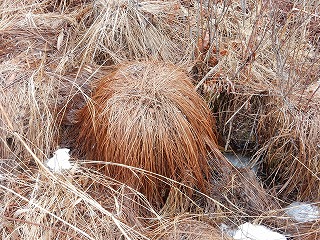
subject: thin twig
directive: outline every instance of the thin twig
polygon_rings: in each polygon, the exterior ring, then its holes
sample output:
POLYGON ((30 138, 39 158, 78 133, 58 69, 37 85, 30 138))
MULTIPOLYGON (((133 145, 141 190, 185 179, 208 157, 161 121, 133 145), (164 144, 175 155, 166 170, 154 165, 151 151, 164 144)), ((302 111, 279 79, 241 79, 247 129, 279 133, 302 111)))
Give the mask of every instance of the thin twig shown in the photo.
POLYGON ((217 65, 210 69, 210 70, 199 82, 195 88, 197 91, 198 89, 211 75, 215 72, 216 72, 216 71, 220 66, 219 62, 217 65))

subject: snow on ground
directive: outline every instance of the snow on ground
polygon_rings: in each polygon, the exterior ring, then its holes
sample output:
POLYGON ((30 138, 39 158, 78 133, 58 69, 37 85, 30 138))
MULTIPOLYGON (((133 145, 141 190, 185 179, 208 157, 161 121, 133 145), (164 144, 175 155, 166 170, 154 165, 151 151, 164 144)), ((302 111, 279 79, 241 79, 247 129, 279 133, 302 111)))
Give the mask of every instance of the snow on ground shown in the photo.
POLYGON ((246 222, 235 229, 230 227, 225 224, 221 224, 220 228, 222 231, 224 233, 236 240, 286 240, 287 238, 283 235, 272 230, 264 226, 256 224, 252 224, 248 222, 246 222))
POLYGON ((46 165, 52 172, 57 173, 61 173, 62 170, 67 170, 72 168, 71 164, 69 161, 70 157, 69 153, 70 149, 64 148, 60 149, 58 149, 54 154, 52 158, 49 159, 46 163, 46 165))
POLYGON ((320 208, 315 205, 309 204, 311 203, 301 202, 293 202, 285 209, 286 214, 296 221, 301 223, 313 221, 319 219, 320 219, 320 208))
POLYGON ((283 235, 272 230, 264 226, 260 225, 252 224, 248 222, 239 226, 235 232, 232 237, 237 240, 286 240, 287 238, 283 235))
POLYGON ((257 173, 258 167, 259 166, 254 165, 253 167, 252 164, 250 162, 250 157, 245 156, 240 154, 237 154, 229 152, 224 152, 223 154, 229 161, 232 165, 239 169, 243 168, 247 168, 251 169, 254 173, 257 173))

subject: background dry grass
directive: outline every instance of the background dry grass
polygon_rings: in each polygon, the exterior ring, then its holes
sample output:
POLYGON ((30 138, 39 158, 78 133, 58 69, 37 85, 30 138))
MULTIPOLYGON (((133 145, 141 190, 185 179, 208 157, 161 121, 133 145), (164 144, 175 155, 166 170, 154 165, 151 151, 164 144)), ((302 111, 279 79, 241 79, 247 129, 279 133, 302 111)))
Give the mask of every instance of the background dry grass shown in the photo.
POLYGON ((319 201, 319 194, 318 190, 319 178, 313 169, 319 169, 318 162, 319 153, 317 145, 318 133, 318 114, 317 91, 319 75, 319 41, 315 42, 311 39, 319 38, 319 33, 313 27, 314 18, 311 13, 317 8, 317 2, 310 1, 304 4, 298 2, 294 3, 271 3, 263 5, 259 8, 255 5, 248 5, 247 12, 254 18, 238 19, 238 25, 233 32, 231 27, 223 30, 238 38, 238 43, 231 38, 226 38, 225 45, 228 52, 224 63, 216 68, 216 74, 205 89, 212 97, 219 115, 218 119, 221 124, 218 128, 223 135, 226 148, 230 146, 235 150, 254 153, 253 161, 262 163, 263 173, 267 178, 267 183, 272 185, 282 197, 293 199, 319 201), (218 86, 216 82, 224 82, 218 86), (243 24, 244 28, 238 27, 243 24))
MULTIPOLYGON (((286 217, 282 208, 292 201, 299 200, 319 202, 319 93, 319 4, 317 0, 299 1, 272 1, 268 2, 248 1, 153 1, 149 2, 84 0, 38 1, 34 0, 16 1, 3 0, 0 4, 0 199, 1 236, 5 239, 108 239, 122 238, 142 239, 227 239, 217 227, 223 222, 234 226, 247 220, 254 220, 292 235, 294 239, 317 239, 319 235, 319 220, 311 223, 296 223, 286 217), (91 84, 109 72, 109 65, 126 61, 143 59, 163 60, 178 64, 188 69, 199 92, 203 94, 215 113, 220 146, 226 150, 240 151, 252 155, 252 162, 258 162, 261 185, 249 171, 237 171, 227 164, 216 171, 212 182, 213 190, 200 205, 196 198, 187 209, 182 209, 168 203, 162 210, 155 209, 141 194, 88 167, 85 159, 73 159, 78 166, 63 175, 53 175, 42 164, 58 146, 69 144, 65 137, 69 132, 75 113, 71 110, 80 109, 86 101, 90 100, 91 84), (143 214, 130 208, 134 201, 140 204, 143 214), (118 183, 118 189, 109 187, 118 183)), ((180 196, 180 201, 185 201, 186 197, 180 196)), ((126 166, 133 171, 140 170, 126 166)))

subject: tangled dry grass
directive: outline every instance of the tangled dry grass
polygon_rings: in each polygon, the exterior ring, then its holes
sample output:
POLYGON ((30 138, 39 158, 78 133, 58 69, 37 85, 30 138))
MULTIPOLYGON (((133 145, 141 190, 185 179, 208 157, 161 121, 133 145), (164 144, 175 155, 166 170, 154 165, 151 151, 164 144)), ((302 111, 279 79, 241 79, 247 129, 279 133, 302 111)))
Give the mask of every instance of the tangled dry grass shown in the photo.
MULTIPOLYGON (((232 28, 223 24, 218 25, 228 34, 224 42, 224 47, 228 53, 222 60, 223 64, 217 65, 212 79, 207 84, 209 94, 214 93, 214 98, 219 93, 219 98, 214 99, 218 114, 220 114, 218 128, 223 136, 226 149, 230 146, 235 150, 254 153, 253 161, 261 164, 268 183, 285 199, 295 199, 311 201, 319 201, 319 193, 318 189, 319 181, 318 173, 313 171, 319 168, 318 162, 319 154, 317 140, 319 136, 318 115, 319 107, 317 101, 319 81, 319 41, 311 40, 319 37, 319 29, 313 27, 312 21, 319 21, 319 16, 310 14, 318 7, 317 2, 309 1, 303 5, 298 2, 292 5, 285 3, 280 6, 280 2, 262 5, 258 10, 255 5, 247 8, 248 13, 252 18, 238 19, 238 25, 243 24, 245 28, 232 28), (236 41, 228 36, 238 36, 236 41)), ((231 21, 234 25, 237 21, 231 21)))
MULTIPOLYGON (((221 223, 227 223, 231 226, 250 220, 265 224, 296 239, 318 239, 320 234, 319 220, 309 223, 297 223, 285 216, 283 207, 293 200, 312 201, 319 205, 319 73, 319 4, 317 0, 297 1, 177 1, 173 0, 157 1, 50 0, 42 1, 33 0, 15 1, 3 0, 0 4, 0 228, 2 239, 229 239, 219 228, 221 223), (174 64, 188 70, 197 90, 204 96, 214 112, 220 149, 239 151, 252 155, 252 163, 258 163, 260 183, 250 171, 234 169, 218 152, 208 153, 211 173, 210 191, 205 195, 193 189, 196 195, 184 195, 182 184, 189 185, 190 179, 180 176, 169 180, 170 172, 159 172, 164 186, 180 188, 160 210, 135 188, 129 187, 89 165, 105 166, 105 162, 90 161, 105 158, 91 155, 89 161, 77 154, 78 149, 72 149, 74 168, 60 175, 52 174, 42 163, 60 146, 68 146, 78 111, 87 103, 94 103, 94 87, 98 80, 114 71, 113 65, 135 60, 165 61, 174 64), (132 208, 134 202, 142 212, 132 208)), ((153 177, 152 173, 139 169, 142 165, 128 166, 108 162, 117 169, 153 177)), ((199 183, 192 178, 191 188, 199 183)), ((198 116, 201 107, 191 115, 198 116)), ((198 181, 203 177, 196 175, 198 181)))

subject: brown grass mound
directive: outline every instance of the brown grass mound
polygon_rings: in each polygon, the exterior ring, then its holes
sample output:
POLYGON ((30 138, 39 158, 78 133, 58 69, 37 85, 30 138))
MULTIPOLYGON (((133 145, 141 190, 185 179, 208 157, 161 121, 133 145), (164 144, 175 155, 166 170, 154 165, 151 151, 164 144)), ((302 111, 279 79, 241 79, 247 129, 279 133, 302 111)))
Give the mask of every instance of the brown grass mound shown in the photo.
MULTIPOLYGON (((181 70, 165 63, 141 62, 135 62, 121 65, 111 74, 100 80, 92 98, 92 102, 88 103, 79 113, 79 121, 77 125, 79 129, 78 145, 84 152, 88 158, 104 161, 120 163, 139 168, 158 174, 203 191, 207 192, 207 179, 209 175, 209 168, 207 160, 208 146, 215 146, 216 138, 212 129, 214 122, 209 110, 202 98, 197 94, 187 75, 181 70)), ((169 193, 164 191, 165 187, 161 180, 133 173, 120 167, 113 167, 107 166, 106 171, 107 175, 140 190, 153 202, 163 202, 163 197, 169 193)))

